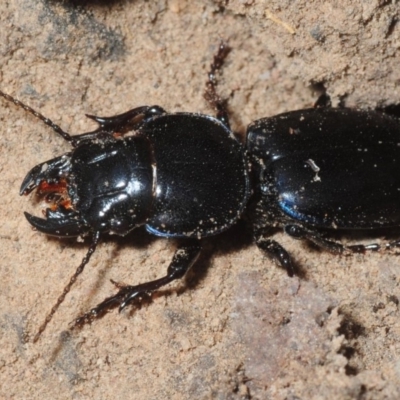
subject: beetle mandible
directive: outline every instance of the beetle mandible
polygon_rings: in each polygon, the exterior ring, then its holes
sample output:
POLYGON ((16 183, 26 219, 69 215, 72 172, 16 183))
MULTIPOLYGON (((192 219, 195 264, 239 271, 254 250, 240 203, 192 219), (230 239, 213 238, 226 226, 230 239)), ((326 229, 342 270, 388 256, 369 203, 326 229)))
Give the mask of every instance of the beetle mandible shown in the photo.
MULTIPOLYGON (((38 339, 96 249, 102 233, 125 235, 143 224, 150 234, 168 238, 176 238, 180 243, 164 277, 153 281, 133 286, 112 282, 120 290, 77 319, 75 325, 90 322, 110 308, 117 307, 121 310, 174 280, 182 278, 197 259, 201 249, 201 239, 228 230, 245 213, 252 225, 254 241, 261 250, 273 258, 293 276, 294 266, 288 252, 277 242, 269 238, 276 227, 283 228, 291 237, 310 241, 333 252, 358 252, 381 249, 379 244, 346 246, 325 236, 332 230, 372 230, 400 225, 400 121, 378 112, 333 108, 329 105, 291 112, 253 122, 247 129, 246 147, 242 146, 230 129, 225 103, 216 92, 216 76, 229 50, 226 45, 221 44, 209 71, 205 96, 216 112, 216 117, 192 113, 168 113, 158 106, 142 106, 116 116, 106 118, 88 115, 100 125, 95 131, 73 136, 30 107, 0 91, 0 95, 43 121, 72 146, 72 151, 36 166, 27 174, 21 186, 20 194, 30 194, 34 189, 51 200, 44 219, 25 213, 30 224, 42 233, 60 237, 91 235, 91 243, 84 258, 36 334, 34 341, 38 339)), ((400 241, 385 244, 386 248, 398 246, 400 241)))

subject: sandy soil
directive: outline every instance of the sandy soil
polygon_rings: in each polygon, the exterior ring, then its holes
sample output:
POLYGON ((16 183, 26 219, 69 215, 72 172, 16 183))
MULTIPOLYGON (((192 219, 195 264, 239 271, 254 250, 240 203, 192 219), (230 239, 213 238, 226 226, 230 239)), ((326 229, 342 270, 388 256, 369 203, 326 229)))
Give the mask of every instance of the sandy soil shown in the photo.
MULTIPOLYGON (((152 238, 140 230, 121 240, 106 237, 38 343, 25 342, 33 335, 85 253, 87 245, 75 241, 51 239, 32 230, 21 213, 25 210, 39 213, 34 200, 17 196, 22 179, 32 166, 68 151, 68 145, 40 122, 0 98, 0 210, 1 215, 0 238, 0 398, 11 399, 335 399, 398 399, 400 395, 400 341, 399 304, 400 260, 394 255, 385 253, 340 257, 312 249, 277 233, 275 238, 290 251, 303 274, 291 279, 253 246, 244 222, 225 234, 205 241, 203 256, 184 282, 178 282, 154 296, 152 304, 118 314, 114 312, 77 332, 68 332, 69 322, 115 291, 109 279, 133 283, 144 282, 163 275, 176 247, 173 241, 152 238)), ((212 112, 202 96, 207 69, 220 39, 227 40, 232 48, 220 80, 220 91, 228 98, 232 124, 239 136, 244 137, 245 128, 251 120, 312 105, 323 86, 332 97, 334 103, 366 108, 400 105, 399 47, 400 43, 399 4, 395 1, 275 1, 241 0, 221 1, 157 0, 85 1, 8 0, 0 3, 0 88, 39 110, 73 134, 94 128, 84 114, 113 115, 143 104, 158 104, 170 111, 212 112)))

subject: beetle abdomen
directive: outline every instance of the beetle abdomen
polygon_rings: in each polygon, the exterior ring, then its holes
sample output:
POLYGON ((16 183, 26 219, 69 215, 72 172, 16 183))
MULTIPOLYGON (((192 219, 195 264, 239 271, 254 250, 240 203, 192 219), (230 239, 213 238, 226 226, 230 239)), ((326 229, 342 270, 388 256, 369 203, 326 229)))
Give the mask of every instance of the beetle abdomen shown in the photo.
POLYGON ((400 226, 400 123, 397 119, 376 112, 326 108, 300 110, 257 121, 251 124, 248 131, 247 146, 256 159, 255 168, 261 190, 269 196, 285 214, 295 221, 322 228, 359 229, 372 229, 382 227, 400 226))
POLYGON ((391 143, 396 146, 400 145, 400 121, 388 115, 374 111, 367 111, 345 108, 312 108, 301 110, 293 111, 262 119, 253 122, 249 125, 247 133, 247 147, 251 154, 261 158, 265 164, 272 162, 281 157, 286 157, 301 151, 317 151, 352 148, 354 149, 375 147, 382 143, 391 143))
POLYGON ((278 160, 271 165, 271 176, 275 184, 278 201, 280 206, 284 212, 294 218, 318 227, 332 228, 373 228, 391 226, 398 226, 400 222, 400 148, 384 145, 378 151, 373 148, 366 148, 356 152, 346 149, 301 154, 278 160))

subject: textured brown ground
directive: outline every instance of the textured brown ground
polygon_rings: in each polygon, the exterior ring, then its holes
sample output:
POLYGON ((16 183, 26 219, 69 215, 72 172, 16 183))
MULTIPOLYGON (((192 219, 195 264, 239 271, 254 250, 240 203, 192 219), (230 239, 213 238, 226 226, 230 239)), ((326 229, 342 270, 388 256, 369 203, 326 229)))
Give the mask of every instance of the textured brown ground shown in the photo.
MULTIPOLYGON (((77 242, 50 239, 31 230, 22 214, 23 209, 38 212, 33 201, 17 196, 20 182, 31 166, 67 151, 68 145, 29 115, 0 99, 0 221, 0 398, 11 399, 292 399, 400 399, 400 343, 399 300, 400 262, 396 255, 380 254, 342 258, 310 249, 279 234, 276 238, 290 251, 304 272, 302 278, 290 279, 252 245, 242 224, 223 236, 205 242, 205 254, 186 281, 177 283, 155 297, 151 306, 118 314, 114 312, 73 335, 67 333, 69 321, 115 291, 108 279, 137 283, 163 275, 175 249, 173 241, 151 239, 140 230, 122 241, 106 238, 37 345, 23 341, 37 329, 87 249, 77 242)), ((221 92, 230 98, 229 105, 234 128, 242 136, 249 121, 288 110, 310 106, 318 95, 309 86, 323 83, 336 104, 341 101, 350 106, 371 107, 400 104, 399 48, 400 44, 399 4, 394 1, 284 1, 233 0, 229 1, 141 0, 79 2, 32 0, 12 0, 0 2, 0 87, 41 111, 70 132, 79 133, 94 127, 83 114, 113 115, 142 104, 158 104, 171 111, 211 112, 202 97, 207 68, 221 38, 228 40, 232 48, 221 79, 221 92)))

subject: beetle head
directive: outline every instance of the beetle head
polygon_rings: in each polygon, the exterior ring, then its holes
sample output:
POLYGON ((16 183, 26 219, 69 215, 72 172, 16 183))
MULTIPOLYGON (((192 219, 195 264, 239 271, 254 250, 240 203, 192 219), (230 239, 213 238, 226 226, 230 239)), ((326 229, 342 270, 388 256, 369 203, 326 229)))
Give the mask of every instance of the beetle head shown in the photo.
POLYGON ((152 210, 152 204, 154 184, 152 151, 147 139, 142 137, 130 137, 125 139, 114 139, 82 143, 71 152, 38 165, 29 172, 21 185, 20 194, 28 194, 36 189, 38 194, 46 200, 49 205, 44 212, 45 218, 39 218, 27 213, 25 214, 30 224, 43 233, 59 237, 78 236, 92 231, 107 232, 124 235, 136 227, 144 224, 152 210))
POLYGON ((35 166, 26 176, 23 181, 20 190, 20 195, 27 195, 36 189, 38 194, 44 198, 49 207, 44 210, 45 218, 40 218, 26 212, 25 215, 29 223, 40 232, 53 236, 66 237, 75 237, 88 232, 89 228, 78 212, 73 209, 68 188, 68 182, 71 166, 71 153, 66 154, 35 166))

